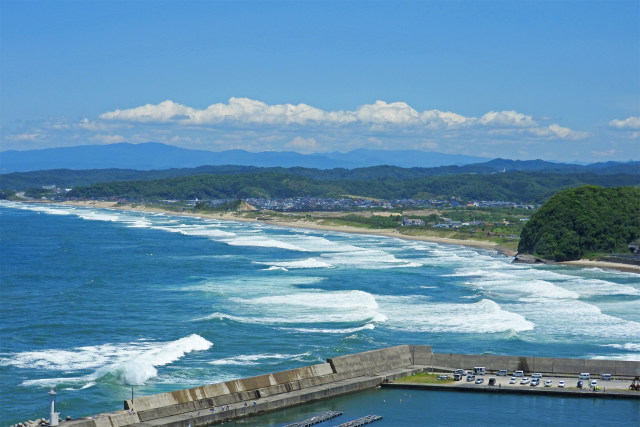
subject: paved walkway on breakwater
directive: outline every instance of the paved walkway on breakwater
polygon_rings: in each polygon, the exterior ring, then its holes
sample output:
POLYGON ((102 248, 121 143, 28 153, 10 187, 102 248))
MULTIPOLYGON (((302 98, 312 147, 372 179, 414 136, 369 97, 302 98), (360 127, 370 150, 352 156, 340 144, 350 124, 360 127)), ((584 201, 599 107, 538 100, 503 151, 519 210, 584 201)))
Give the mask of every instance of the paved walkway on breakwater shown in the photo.
POLYGON ((433 353, 430 346, 418 345, 402 345, 328 359, 326 363, 280 372, 136 398, 124 402, 124 410, 116 411, 59 423, 64 427, 121 427, 133 425, 179 427, 204 426, 275 410, 372 388, 400 377, 414 374, 438 367, 451 370, 476 366, 485 366, 489 372, 500 369, 533 371, 554 375, 564 374, 575 378, 580 372, 609 373, 618 378, 633 377, 640 374, 640 362, 584 359, 532 358, 524 357, 433 353))

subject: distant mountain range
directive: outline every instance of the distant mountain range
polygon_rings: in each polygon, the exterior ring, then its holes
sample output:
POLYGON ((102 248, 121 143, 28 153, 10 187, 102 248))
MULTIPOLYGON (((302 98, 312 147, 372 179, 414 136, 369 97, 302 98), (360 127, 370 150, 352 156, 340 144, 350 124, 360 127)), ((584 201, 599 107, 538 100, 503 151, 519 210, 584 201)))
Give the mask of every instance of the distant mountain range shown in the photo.
MULTIPOLYGON (((69 188, 103 183, 133 181, 147 181, 204 175, 253 175, 255 180, 267 173, 303 177, 318 181, 417 180, 427 177, 452 177, 467 174, 461 182, 468 182, 471 178, 483 175, 509 175, 520 174, 518 179, 522 179, 522 174, 555 175, 567 177, 566 183, 575 182, 608 186, 623 185, 636 185, 640 172, 640 162, 617 163, 613 162, 584 165, 552 163, 539 160, 527 161, 517 161, 502 159, 495 159, 488 162, 471 164, 460 166, 452 165, 427 168, 419 167, 408 168, 384 165, 350 169, 344 168, 325 169, 298 167, 262 167, 237 165, 203 166, 192 168, 176 168, 149 170, 121 169, 117 168, 80 170, 74 169, 56 169, 0 174, 0 190, 11 190, 15 191, 54 185, 60 188, 69 188)), ((527 185, 536 185, 536 179, 532 175, 527 185)))
POLYGON ((176 168, 190 168, 207 165, 232 165, 266 167, 304 167, 321 169, 344 168, 349 169, 380 165, 388 165, 404 167, 434 167, 446 165, 462 165, 486 161, 490 158, 410 150, 398 150, 394 151, 359 149, 344 153, 301 154, 296 152, 279 152, 267 151, 255 153, 239 150, 230 150, 218 152, 186 149, 159 143, 145 143, 139 144, 119 143, 107 145, 91 145, 22 151, 11 150, 0 152, 0 173, 23 172, 40 170, 63 169, 83 170, 116 168, 120 169, 153 170, 176 168))

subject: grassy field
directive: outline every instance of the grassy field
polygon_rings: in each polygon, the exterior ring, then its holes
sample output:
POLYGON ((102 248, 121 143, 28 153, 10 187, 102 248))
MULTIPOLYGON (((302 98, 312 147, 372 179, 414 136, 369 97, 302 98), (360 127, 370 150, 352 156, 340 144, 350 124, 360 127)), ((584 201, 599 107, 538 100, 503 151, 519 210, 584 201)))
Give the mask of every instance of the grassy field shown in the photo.
POLYGON ((430 373, 424 372, 415 375, 404 377, 399 378, 393 381, 396 383, 401 383, 424 384, 442 384, 453 383, 455 382, 452 376, 450 374, 448 379, 444 379, 438 380, 438 376, 444 374, 434 373, 430 373))

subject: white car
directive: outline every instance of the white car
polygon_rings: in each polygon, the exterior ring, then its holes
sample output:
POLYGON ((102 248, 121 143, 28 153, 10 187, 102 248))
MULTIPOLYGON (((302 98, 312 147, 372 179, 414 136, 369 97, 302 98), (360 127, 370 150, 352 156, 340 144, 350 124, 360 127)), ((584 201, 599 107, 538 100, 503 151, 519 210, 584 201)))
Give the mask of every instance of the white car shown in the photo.
POLYGON ((558 387, 563 388, 565 387, 565 381, 559 381, 558 383, 558 387))
POLYGON ((597 387, 598 385, 597 380, 592 380, 590 384, 590 387, 593 388, 597 387))
POLYGON ((540 373, 534 373, 532 376, 532 378, 538 378, 536 379, 542 378, 542 374, 540 373))
POLYGON ((551 387, 552 385, 552 380, 547 380, 544 382, 544 386, 547 387, 551 387))
POLYGON ((516 384, 517 382, 517 377, 511 377, 510 382, 509 380, 509 384, 516 384))
POLYGON ((530 380, 529 378, 525 377, 520 380, 520 384, 529 384, 530 380))

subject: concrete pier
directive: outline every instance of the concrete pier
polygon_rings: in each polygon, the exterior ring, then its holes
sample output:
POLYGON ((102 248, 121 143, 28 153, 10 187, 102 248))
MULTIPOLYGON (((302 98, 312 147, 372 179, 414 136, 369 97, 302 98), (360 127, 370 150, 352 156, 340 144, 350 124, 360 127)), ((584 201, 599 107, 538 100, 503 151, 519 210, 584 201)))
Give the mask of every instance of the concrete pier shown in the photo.
POLYGON ((628 361, 544 358, 433 353, 430 345, 400 345, 392 347, 328 359, 326 363, 312 365, 290 370, 131 399, 124 402, 124 410, 117 411, 60 423, 66 427, 121 427, 135 425, 179 427, 212 425, 227 420, 244 417, 372 388, 397 378, 422 372, 428 369, 447 370, 484 366, 490 372, 500 369, 533 371, 551 374, 577 375, 582 372, 589 372, 593 374, 609 373, 618 378, 632 378, 640 374, 640 362, 628 361))

